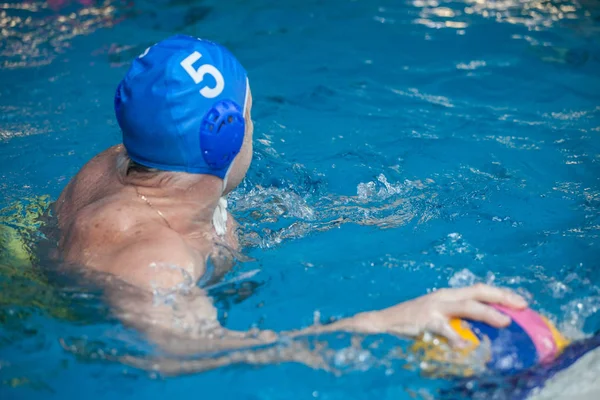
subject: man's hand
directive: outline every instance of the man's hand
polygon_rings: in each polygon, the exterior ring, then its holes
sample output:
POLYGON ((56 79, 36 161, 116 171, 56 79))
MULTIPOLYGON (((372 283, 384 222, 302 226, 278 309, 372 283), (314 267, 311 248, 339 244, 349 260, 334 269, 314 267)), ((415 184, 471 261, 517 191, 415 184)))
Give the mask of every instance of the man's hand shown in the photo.
POLYGON ((357 315, 348 320, 356 331, 368 333, 388 333, 403 336, 417 336, 425 331, 444 336, 454 345, 460 345, 462 341, 458 335, 449 325, 450 318, 455 317, 480 321, 499 328, 510 324, 511 319, 488 304, 498 304, 517 309, 527 308, 527 303, 522 297, 511 291, 482 284, 477 284, 469 287, 453 289, 441 289, 435 292, 382 310, 363 313, 357 315))

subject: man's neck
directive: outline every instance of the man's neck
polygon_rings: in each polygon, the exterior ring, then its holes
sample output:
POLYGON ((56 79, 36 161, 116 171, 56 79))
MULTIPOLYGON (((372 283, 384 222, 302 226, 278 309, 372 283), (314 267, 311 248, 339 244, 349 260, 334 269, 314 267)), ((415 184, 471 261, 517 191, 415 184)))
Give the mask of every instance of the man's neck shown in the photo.
POLYGON ((213 218, 223 192, 223 181, 216 177, 209 175, 203 175, 169 172, 160 172, 148 179, 142 176, 133 174, 124 178, 124 184, 133 187, 138 197, 149 207, 154 209, 166 222, 173 229, 182 233, 190 233, 202 226, 212 225, 213 218))

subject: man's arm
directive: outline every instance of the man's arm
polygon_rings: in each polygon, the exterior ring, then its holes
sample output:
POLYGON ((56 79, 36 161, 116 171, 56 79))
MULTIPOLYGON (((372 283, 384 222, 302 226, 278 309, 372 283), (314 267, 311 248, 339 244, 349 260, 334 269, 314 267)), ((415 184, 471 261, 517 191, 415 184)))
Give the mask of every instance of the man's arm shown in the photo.
MULTIPOLYGON (((204 291, 194 285, 198 277, 190 273, 190 266, 197 261, 183 242, 179 243, 164 241, 142 242, 129 247, 115 258, 115 265, 120 266, 115 274, 126 282, 115 281, 107 287, 108 299, 119 318, 125 323, 139 330, 164 352, 174 356, 212 353, 224 350, 236 350, 227 357, 184 363, 167 358, 146 364, 142 360, 129 358, 121 361, 141 367, 149 367, 165 372, 182 373, 214 368, 227 363, 235 362, 231 354, 239 356, 238 362, 261 363, 291 361, 310 362, 312 356, 307 349, 298 348, 298 343, 290 347, 291 351, 275 351, 259 350, 264 357, 257 357, 257 348, 284 340, 288 341, 302 336, 332 332, 385 333, 402 336, 417 336, 425 330, 448 337, 452 343, 460 343, 460 339, 449 326, 448 321, 451 317, 461 317, 482 321, 497 327, 506 326, 511 320, 486 304, 497 303, 516 308, 523 308, 527 303, 519 296, 506 290, 485 285, 479 285, 458 289, 444 289, 382 310, 365 312, 325 325, 315 325, 302 329, 277 333, 266 330, 237 331, 226 329, 219 324, 216 310, 211 300, 204 291), (173 261, 184 267, 179 267, 164 262, 165 254, 178 259, 173 261), (127 266, 146 265, 145 270, 127 266)), ((203 271, 203 266, 197 266, 191 271, 203 271)))

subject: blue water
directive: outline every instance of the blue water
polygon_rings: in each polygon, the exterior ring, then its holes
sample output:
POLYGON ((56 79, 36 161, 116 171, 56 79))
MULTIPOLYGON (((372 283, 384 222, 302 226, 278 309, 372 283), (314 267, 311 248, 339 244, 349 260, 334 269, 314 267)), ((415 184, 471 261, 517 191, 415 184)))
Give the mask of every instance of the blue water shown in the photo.
MULTIPOLYGON (((594 1, 291 0, 287 1, 181 0, 98 0, 88 7, 71 0, 53 11, 45 1, 6 1, 0 4, 0 208, 44 194, 55 200, 69 180, 90 157, 121 140, 112 109, 113 92, 131 60, 151 44, 175 33, 187 33, 217 41, 229 47, 248 70, 254 99, 255 159, 248 177, 231 198, 232 212, 243 224, 245 253, 256 261, 240 263, 228 278, 260 268, 251 283, 255 291, 243 300, 223 292, 215 293, 228 328, 291 329, 365 310, 383 308, 438 288, 481 281, 511 287, 529 298, 533 307, 551 319, 570 339, 583 339, 600 329, 600 270, 598 246, 600 227, 600 6, 594 1)), ((229 399, 429 399, 448 394, 457 382, 426 377, 409 361, 389 354, 394 347, 406 348, 406 341, 385 337, 369 338, 363 346, 353 346, 347 337, 319 338, 338 374, 291 363, 265 366, 232 366, 205 373, 171 378, 158 377, 108 360, 106 354, 148 353, 145 343, 110 318, 98 295, 81 288, 60 289, 5 274, 0 281, 0 398, 108 398, 154 399, 196 396, 229 399), (66 301, 78 317, 71 323, 48 312, 48 297, 66 301)), ((500 382, 494 398, 514 398, 515 381, 500 382)))

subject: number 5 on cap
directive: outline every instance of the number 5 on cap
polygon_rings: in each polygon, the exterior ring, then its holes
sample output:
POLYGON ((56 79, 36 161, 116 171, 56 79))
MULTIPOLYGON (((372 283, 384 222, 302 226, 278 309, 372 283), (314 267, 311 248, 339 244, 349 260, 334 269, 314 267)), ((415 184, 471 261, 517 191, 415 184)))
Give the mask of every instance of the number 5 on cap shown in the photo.
POLYGON ((212 88, 205 86, 198 92, 206 98, 214 98, 221 94, 225 85, 224 79, 220 71, 212 65, 206 64, 201 65, 198 69, 194 69, 193 64, 199 60, 202 56, 199 52, 195 51, 183 60, 180 64, 193 80, 197 84, 203 81, 204 75, 209 74, 214 78, 216 83, 215 87, 212 88))

